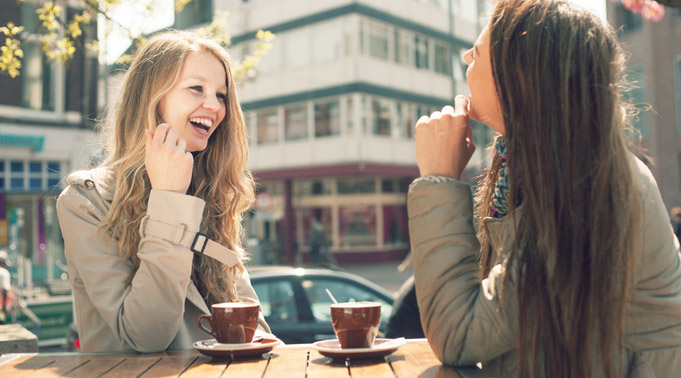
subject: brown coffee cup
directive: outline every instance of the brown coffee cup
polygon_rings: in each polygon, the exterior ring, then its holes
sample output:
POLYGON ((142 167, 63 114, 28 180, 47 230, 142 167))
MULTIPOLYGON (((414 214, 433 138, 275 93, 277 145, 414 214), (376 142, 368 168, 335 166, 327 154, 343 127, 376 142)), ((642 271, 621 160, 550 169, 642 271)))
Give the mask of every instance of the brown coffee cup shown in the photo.
POLYGON ((198 319, 198 325, 201 330, 211 335, 220 343, 251 343, 258 324, 260 304, 251 302, 227 302, 217 304, 211 305, 211 315, 201 314, 198 319), (201 320, 206 319, 210 322, 211 330, 204 328, 201 320))
POLYGON ((381 318, 381 304, 377 302, 345 302, 331 305, 331 317, 334 330, 342 348, 371 348, 378 332, 381 318))

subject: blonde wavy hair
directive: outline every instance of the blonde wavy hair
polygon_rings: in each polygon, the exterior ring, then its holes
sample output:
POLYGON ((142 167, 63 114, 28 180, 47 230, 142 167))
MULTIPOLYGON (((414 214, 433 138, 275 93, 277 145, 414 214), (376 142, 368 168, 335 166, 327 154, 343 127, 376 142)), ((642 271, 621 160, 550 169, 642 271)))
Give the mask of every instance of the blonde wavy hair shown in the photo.
POLYGON ((139 268, 138 245, 140 241, 139 226, 146 212, 151 187, 145 167, 145 130, 154 130, 162 121, 158 109, 160 100, 178 83, 186 56, 195 52, 208 52, 222 62, 226 72, 227 97, 225 118, 213 133, 206 149, 194 154, 194 164, 189 193, 207 202, 200 229, 217 242, 239 253, 241 262, 231 268, 209 257, 195 256, 192 278, 208 304, 237 300, 236 281, 244 270, 245 254, 242 249, 242 213, 248 209, 254 200, 254 181, 246 166, 248 158, 247 136, 242 112, 237 97, 228 54, 217 42, 199 37, 191 32, 171 31, 154 36, 138 51, 125 77, 119 99, 112 110, 114 114, 107 128, 108 139, 105 143, 106 158, 101 165, 113 172, 111 185, 114 189, 112 207, 99 227, 117 240, 120 253, 134 263, 134 269, 129 278, 130 282, 139 268))

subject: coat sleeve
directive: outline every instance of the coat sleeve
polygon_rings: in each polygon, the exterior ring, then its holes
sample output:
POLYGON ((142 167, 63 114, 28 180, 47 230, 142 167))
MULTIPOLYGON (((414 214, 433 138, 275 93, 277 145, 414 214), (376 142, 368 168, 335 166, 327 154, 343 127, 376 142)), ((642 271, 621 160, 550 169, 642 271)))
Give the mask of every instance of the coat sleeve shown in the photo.
MULTIPOLYGON (((82 281, 89 299, 113 334, 118 340, 141 352, 164 351, 175 337, 182 323, 186 296, 191 274, 193 254, 186 248, 157 237, 142 236, 138 250, 140 265, 131 283, 127 282, 133 266, 131 262, 122 257, 115 240, 97 229, 104 215, 101 209, 94 205, 99 197, 95 189, 71 185, 58 198, 57 209, 65 245, 65 254, 69 265, 73 267, 82 281)), ((205 203, 198 198, 166 191, 152 190, 148 201, 147 214, 150 218, 178 226, 183 223, 187 230, 198 232, 205 203)))
POLYGON ((495 266, 487 278, 481 281, 481 272, 477 258, 480 247, 473 224, 473 211, 471 190, 467 184, 451 179, 432 179, 427 177, 418 179, 411 185, 408 196, 409 228, 414 264, 415 283, 422 325, 431 347, 439 360, 448 365, 468 365, 491 360, 514 349, 517 326, 517 306, 511 300, 501 303, 499 295, 503 280, 503 270, 501 265, 495 266))

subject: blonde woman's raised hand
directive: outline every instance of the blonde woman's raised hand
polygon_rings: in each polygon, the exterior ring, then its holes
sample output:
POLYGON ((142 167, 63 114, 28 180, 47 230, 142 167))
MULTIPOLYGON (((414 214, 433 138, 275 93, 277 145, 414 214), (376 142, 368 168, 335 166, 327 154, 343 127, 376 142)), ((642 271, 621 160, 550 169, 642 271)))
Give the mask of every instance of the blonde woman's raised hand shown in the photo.
POLYGON ((422 116, 418 121, 415 128, 416 152, 417 162, 421 176, 436 175, 460 179, 462 173, 475 150, 468 112, 468 101, 466 97, 460 95, 455 98, 455 108, 446 105, 440 112, 436 111, 430 117, 422 116))
POLYGON ((154 132, 147 130, 146 135, 145 166, 153 189, 157 189, 171 191, 183 194, 187 192, 191 181, 193 165, 193 157, 190 152, 186 152, 186 142, 183 138, 178 138, 178 131, 165 123, 159 124, 154 132))

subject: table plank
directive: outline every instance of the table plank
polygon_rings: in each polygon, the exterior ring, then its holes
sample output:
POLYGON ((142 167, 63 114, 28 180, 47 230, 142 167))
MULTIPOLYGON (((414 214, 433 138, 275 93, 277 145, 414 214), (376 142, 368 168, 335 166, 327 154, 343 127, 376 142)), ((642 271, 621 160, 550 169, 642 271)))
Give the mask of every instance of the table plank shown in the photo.
POLYGON ((428 341, 409 341, 399 348, 397 352, 393 353, 389 358, 398 378, 411 377, 443 377, 459 378, 460 376, 453 368, 442 365, 440 361, 435 356, 427 342, 428 341))
POLYGON ((65 374, 68 377, 84 377, 88 378, 93 377, 98 377, 116 367, 126 360, 125 356, 107 355, 98 356, 96 355, 83 356, 85 357, 89 357, 86 361, 77 368, 65 374))
POLYGON ((350 373, 352 377, 359 377, 396 378, 390 366, 382 356, 381 358, 363 360, 359 359, 354 360, 350 358, 350 373))
POLYGON ((205 377, 220 377, 231 362, 230 360, 213 359, 212 357, 204 356, 200 356, 181 376, 182 378, 205 377))
POLYGON ((55 362, 55 358, 51 356, 34 355, 36 356, 22 356, 0 366, 0 377, 24 377, 36 370, 44 367, 55 362))
POLYGON ((39 369, 32 370, 31 374, 26 375, 26 377, 38 376, 41 377, 61 377, 82 366, 89 363, 90 359, 86 356, 75 354, 70 354, 72 355, 52 356, 50 357, 55 361, 39 369))
POLYGON ((301 378, 305 377, 308 351, 310 349, 304 348, 276 348, 272 351, 273 355, 265 373, 265 377, 270 378, 279 378, 285 376, 299 377, 301 378))
MULTIPOLYGON (((266 367, 268 364, 268 357, 256 357, 254 358, 241 358, 233 360, 227 367, 225 371, 225 376, 231 377, 256 378, 262 377, 266 367)), ((264 356, 269 356, 269 354, 265 354, 264 356)))
MULTIPOLYGON (((159 361, 151 366, 148 370, 137 376, 147 378, 160 377, 177 376, 182 373, 199 358, 198 354, 193 352, 177 353, 169 353, 159 356, 159 361)), ((129 378, 132 375, 128 375, 129 378)))

